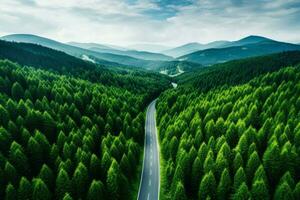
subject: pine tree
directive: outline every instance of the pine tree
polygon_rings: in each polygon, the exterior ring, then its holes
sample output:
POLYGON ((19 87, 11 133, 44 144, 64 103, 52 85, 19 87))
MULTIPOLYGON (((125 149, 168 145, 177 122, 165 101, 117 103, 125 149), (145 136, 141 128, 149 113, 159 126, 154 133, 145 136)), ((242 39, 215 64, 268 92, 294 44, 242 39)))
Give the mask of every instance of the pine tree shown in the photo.
POLYGON ((66 171, 62 168, 59 172, 56 179, 56 187, 55 192, 57 200, 58 199, 62 199, 66 193, 71 193, 71 182, 68 175, 66 171))
POLYGON ((176 186, 175 192, 174 193, 172 197, 172 199, 177 200, 186 200, 187 198, 185 193, 185 189, 183 184, 180 182, 178 182, 176 186))
POLYGON ((89 188, 87 195, 87 200, 101 200, 105 199, 104 194, 104 186, 102 182, 100 181, 93 180, 89 188))
POLYGON ((18 183, 18 174, 14 166, 10 164, 11 163, 7 161, 5 165, 4 172, 7 182, 11 182, 13 185, 17 185, 18 183))
POLYGON ((78 198, 83 198, 84 196, 82 195, 86 194, 88 185, 89 178, 87 169, 83 163, 79 163, 74 173, 72 180, 72 184, 76 194, 75 196, 78 198))
POLYGON ((22 177, 20 180, 20 181, 17 193, 18 195, 18 199, 25 199, 29 200, 32 199, 32 187, 31 182, 28 181, 26 177, 22 177))
POLYGON ((92 177, 96 178, 100 178, 101 176, 101 160, 94 154, 92 154, 90 161, 89 167, 90 166, 89 172, 91 173, 92 177))
POLYGON ((51 194, 49 190, 45 184, 41 179, 34 179, 33 182, 33 191, 32 198, 35 200, 51 200, 51 194))
POLYGON ((196 194, 198 190, 201 178, 200 180, 200 178, 202 174, 202 168, 199 157, 196 157, 196 158, 193 163, 192 167, 192 171, 191 180, 192 181, 191 186, 192 188, 191 189, 193 194, 196 194))
POLYGON ((18 100, 24 97, 24 90, 21 85, 17 82, 15 82, 12 86, 11 93, 12 97, 16 100, 18 100))
POLYGON ((120 171, 118 163, 117 164, 116 160, 113 160, 111 165, 108 171, 107 176, 106 183, 108 191, 109 199, 114 200, 120 199, 119 198, 119 192, 120 188, 119 183, 120 171))
POLYGON ((277 186, 274 196, 274 200, 293 200, 294 198, 292 191, 289 185, 287 185, 289 184, 285 182, 277 186))
POLYGON ((229 195, 231 188, 231 180, 229 172, 227 168, 225 168, 222 173, 219 184, 218 183, 217 192, 217 199, 219 200, 226 199, 229 195))
POLYGON ((273 143, 269 145, 263 156, 263 163, 265 167, 266 171, 267 174, 270 181, 270 185, 272 183, 276 183, 278 179, 278 177, 280 173, 280 151, 277 143, 275 142, 273 142, 273 143))
POLYGON ((242 183, 247 181, 247 179, 243 168, 241 166, 236 173, 234 177, 233 187, 235 191, 238 190, 238 189, 241 185, 242 183))
POLYGON ((232 198, 234 200, 246 200, 250 198, 250 193, 247 186, 245 182, 243 182, 239 187, 235 193, 234 194, 232 198))
POLYGON ((205 174, 201 181, 198 194, 198 198, 201 199, 207 199, 205 198, 209 196, 213 199, 215 198, 216 194, 216 181, 213 173, 210 171, 209 173, 205 174))
POLYGON ((264 181, 262 180, 258 180, 257 182, 256 180, 252 186, 251 192, 252 196, 253 199, 258 200, 266 200, 270 199, 270 198, 269 194, 268 189, 264 181))
POLYGON ((258 155, 256 151, 254 152, 253 152, 248 160, 247 165, 246 163, 246 168, 247 180, 250 181, 252 180, 255 172, 260 165, 260 160, 258 155))
POLYGON ((17 199, 17 194, 16 190, 12 184, 10 183, 9 183, 6 188, 5 195, 5 200, 13 200, 17 199))
POLYGON ((54 187, 54 175, 52 170, 45 164, 43 164, 43 165, 38 176, 39 178, 43 180, 50 190, 51 189, 54 187))

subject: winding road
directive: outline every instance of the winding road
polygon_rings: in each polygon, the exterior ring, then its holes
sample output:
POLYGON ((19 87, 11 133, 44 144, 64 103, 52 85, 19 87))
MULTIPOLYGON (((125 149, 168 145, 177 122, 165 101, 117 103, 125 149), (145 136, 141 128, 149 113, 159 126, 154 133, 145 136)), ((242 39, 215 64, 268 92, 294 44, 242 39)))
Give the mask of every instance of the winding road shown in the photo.
POLYGON ((156 99, 150 103, 147 109, 145 129, 145 134, 144 155, 143 166, 142 170, 141 179, 138 195, 138 200, 158 200, 159 198, 160 177, 159 174, 160 169, 159 166, 159 151, 157 135, 156 122, 155 116, 156 108, 155 110, 156 99))

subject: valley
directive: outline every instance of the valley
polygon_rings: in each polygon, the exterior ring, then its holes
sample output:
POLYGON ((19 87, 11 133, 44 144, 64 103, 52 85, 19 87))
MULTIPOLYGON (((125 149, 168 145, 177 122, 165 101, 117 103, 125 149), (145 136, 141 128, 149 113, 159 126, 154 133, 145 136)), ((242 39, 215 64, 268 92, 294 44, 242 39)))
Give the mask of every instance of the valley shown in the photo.
POLYGON ((217 41, 207 44, 193 43, 157 52, 151 52, 118 46, 90 43, 63 43, 33 35, 20 34, 4 36, 0 40, 0 199, 106 199, 110 200, 125 199, 151 200, 238 199, 300 199, 299 120, 300 50, 299 45, 281 42, 258 36, 251 36, 235 41, 217 41))

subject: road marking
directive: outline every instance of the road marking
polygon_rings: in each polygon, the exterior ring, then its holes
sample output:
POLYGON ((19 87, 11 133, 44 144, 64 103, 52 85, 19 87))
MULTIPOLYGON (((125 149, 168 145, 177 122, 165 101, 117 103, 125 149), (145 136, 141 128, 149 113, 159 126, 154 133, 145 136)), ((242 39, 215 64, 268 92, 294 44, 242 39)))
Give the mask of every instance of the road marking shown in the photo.
POLYGON ((149 181, 149 186, 151 186, 151 178, 149 181))
POLYGON ((150 169, 150 177, 152 174, 152 169, 150 169))
POLYGON ((152 166, 152 160, 150 163, 150 166, 152 166))
POLYGON ((150 193, 148 193, 147 198, 147 200, 149 200, 150 196, 150 193))

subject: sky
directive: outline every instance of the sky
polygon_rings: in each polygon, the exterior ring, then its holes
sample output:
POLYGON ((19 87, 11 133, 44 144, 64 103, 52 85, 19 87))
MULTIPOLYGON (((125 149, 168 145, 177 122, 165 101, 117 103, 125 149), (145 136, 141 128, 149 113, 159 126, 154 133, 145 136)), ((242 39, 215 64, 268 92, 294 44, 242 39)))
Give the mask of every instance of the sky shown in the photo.
POLYGON ((82 42, 93 42, 126 46, 136 44, 155 44, 173 46, 191 42, 206 43, 217 40, 236 40, 249 35, 260 35, 283 41, 300 43, 300 0, 0 0, 0 35, 19 33, 34 34, 65 42, 71 41, 82 42))

